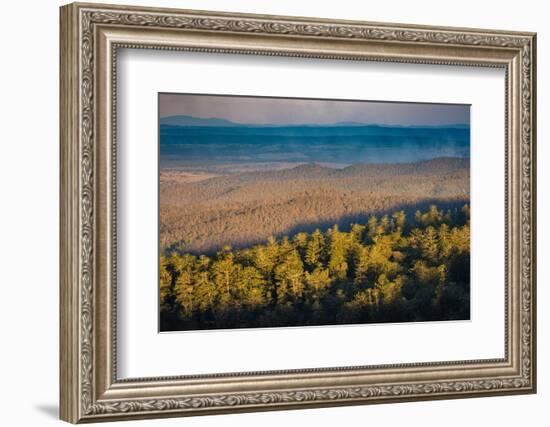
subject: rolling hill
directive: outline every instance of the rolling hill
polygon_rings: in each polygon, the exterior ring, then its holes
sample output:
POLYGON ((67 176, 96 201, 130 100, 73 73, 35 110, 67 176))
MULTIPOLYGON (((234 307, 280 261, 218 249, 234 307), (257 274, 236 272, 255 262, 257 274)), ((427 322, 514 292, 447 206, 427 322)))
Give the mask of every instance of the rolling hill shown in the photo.
POLYGON ((357 163, 344 168, 332 168, 314 163, 306 163, 282 169, 223 174, 204 173, 203 175, 184 170, 160 171, 160 241, 162 250, 181 244, 186 251, 197 253, 211 253, 226 245, 242 247, 265 241, 268 236, 288 234, 328 227, 336 223, 345 228, 354 222, 365 220, 370 214, 403 208, 411 216, 415 210, 434 202, 444 208, 453 208, 469 201, 469 159, 448 157, 412 163, 376 164, 357 163))

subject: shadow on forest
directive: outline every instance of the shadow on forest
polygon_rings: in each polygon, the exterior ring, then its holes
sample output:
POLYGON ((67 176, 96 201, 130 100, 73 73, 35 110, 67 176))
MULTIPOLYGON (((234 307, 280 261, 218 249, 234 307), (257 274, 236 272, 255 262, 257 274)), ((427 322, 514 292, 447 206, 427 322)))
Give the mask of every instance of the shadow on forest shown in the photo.
MULTIPOLYGON (((305 222, 299 223, 292 227, 279 233, 273 235, 278 239, 287 236, 291 239, 292 237, 301 232, 311 233, 317 229, 324 231, 337 224, 341 231, 349 231, 351 225, 357 223, 366 224, 371 215, 381 216, 403 210, 409 220, 413 218, 417 210, 423 211, 427 209, 432 205, 436 205, 440 211, 453 210, 459 209, 466 204, 470 204, 470 197, 459 198, 446 199, 430 198, 422 199, 414 202, 397 204, 389 208, 369 211, 353 215, 345 215, 336 221, 332 220, 313 222, 305 222)), ((174 243, 163 250, 164 254, 169 254, 173 252, 181 253, 187 253, 197 256, 204 255, 211 256, 222 249, 223 245, 212 247, 206 250, 200 251, 182 251, 179 243, 174 243)), ((241 249, 264 243, 269 236, 265 236, 265 238, 251 240, 245 243, 239 244, 233 244, 227 243, 234 249, 241 249)))
POLYGON ((374 219, 369 214, 340 217, 341 230, 334 228, 333 223, 298 224, 285 233, 305 233, 297 238, 270 240, 249 250, 224 249, 210 257, 198 257, 174 253, 160 259, 160 331, 353 324, 458 320, 470 319, 470 209, 467 200, 424 200, 399 206, 398 210, 409 214, 381 218, 382 209, 374 219), (317 229, 321 232, 306 232, 317 229))

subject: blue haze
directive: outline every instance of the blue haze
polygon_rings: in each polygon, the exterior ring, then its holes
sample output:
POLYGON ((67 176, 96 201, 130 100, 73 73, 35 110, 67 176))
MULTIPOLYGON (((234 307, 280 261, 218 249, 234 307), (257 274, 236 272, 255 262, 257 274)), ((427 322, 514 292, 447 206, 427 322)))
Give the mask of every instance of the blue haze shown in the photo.
POLYGON ((177 120, 161 117, 160 130, 160 157, 161 165, 168 160, 183 165, 202 164, 206 163, 215 164, 235 163, 237 164, 273 162, 307 163, 311 162, 352 164, 357 163, 405 163, 441 157, 455 157, 470 158, 470 129, 468 125, 450 125, 425 127, 403 126, 381 126, 356 123, 339 123, 328 125, 311 124, 286 126, 282 125, 242 125, 223 120, 209 119, 208 125, 202 125, 201 119, 190 118, 177 120))

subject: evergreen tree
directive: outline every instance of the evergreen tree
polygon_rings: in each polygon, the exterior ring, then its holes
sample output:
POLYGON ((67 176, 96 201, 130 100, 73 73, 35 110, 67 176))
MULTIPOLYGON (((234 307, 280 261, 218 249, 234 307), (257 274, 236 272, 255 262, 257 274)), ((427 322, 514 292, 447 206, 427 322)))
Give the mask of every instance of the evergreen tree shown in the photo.
POLYGON ((190 316, 193 311, 193 273, 195 257, 185 253, 183 256, 172 256, 172 264, 174 269, 176 280, 175 278, 174 292, 176 300, 178 303, 184 316, 190 316))
POLYGON ((361 246, 355 251, 354 270, 355 271, 354 278, 354 284, 362 288, 368 286, 368 274, 370 265, 369 248, 365 246, 361 246))
POLYGON ((330 271, 331 276, 339 280, 344 280, 347 276, 348 265, 347 260, 347 239, 346 233, 340 232, 338 227, 336 224, 330 231, 330 250, 328 267, 330 271))
POLYGON ((234 257, 229 248, 224 248, 217 256, 211 267, 212 277, 216 290, 217 302, 216 307, 217 311, 223 312, 228 311, 233 301, 232 286, 235 277, 234 273, 236 267, 233 261, 234 257))
POLYGON ((293 246, 299 253, 302 259, 304 259, 306 255, 307 248, 308 242, 308 234, 304 232, 299 232, 301 233, 296 234, 292 240, 293 246))
POLYGON ((255 250, 254 265, 262 275, 267 288, 265 292, 266 304, 275 304, 277 298, 276 295, 276 290, 274 276, 274 270, 278 260, 280 251, 279 246, 276 240, 272 235, 267 239, 267 244, 262 246, 257 246, 255 250))
POLYGON ((389 231, 390 227, 390 223, 389 219, 387 215, 384 215, 380 220, 378 232, 378 235, 382 235, 387 233, 389 231))
POLYGON ((323 253, 325 246, 325 239, 322 233, 317 229, 312 234, 307 244, 305 259, 305 263, 309 268, 311 270, 321 265, 323 260, 323 253))
POLYGON ((244 307, 256 308, 265 304, 267 295, 264 291, 265 286, 265 282, 261 273, 254 267, 249 266, 238 270, 238 273, 236 279, 236 286, 237 292, 235 297, 244 307))
POLYGON ((277 302, 282 303, 289 301, 295 301, 301 297, 304 289, 303 280, 303 264, 297 251, 291 250, 285 254, 280 263, 275 268, 275 279, 277 283, 277 302))
POLYGON ((420 243, 421 254, 422 258, 434 263, 437 262, 438 253, 439 253, 438 237, 434 227, 430 225, 425 230, 423 234, 422 239, 420 243))
POLYGON ((171 267, 166 256, 162 255, 160 256, 159 269, 160 276, 159 279, 159 299, 161 310, 166 311, 170 310, 172 305, 170 300, 172 299, 173 295, 173 291, 172 276, 170 272, 171 267))
POLYGON ((305 280, 314 302, 318 304, 320 299, 330 284, 331 282, 329 271, 318 266, 312 273, 306 272, 305 275, 305 280))
POLYGON ((353 224, 351 228, 351 239, 353 243, 356 243, 361 244, 363 241, 366 228, 366 226, 361 224, 353 224))
POLYGON ((367 234, 370 241, 374 241, 378 236, 379 227, 378 226, 378 221, 376 217, 377 216, 371 215, 368 220, 367 227, 367 234))
POLYGON ((404 232, 406 230, 404 230, 406 222, 406 216, 405 212, 402 210, 392 214, 392 217, 396 230, 400 232, 404 232))
POLYGON ((216 296, 216 288, 214 284, 210 279, 210 268, 211 260, 205 256, 201 256, 196 264, 194 272, 194 305, 199 311, 206 312, 213 309, 216 296))

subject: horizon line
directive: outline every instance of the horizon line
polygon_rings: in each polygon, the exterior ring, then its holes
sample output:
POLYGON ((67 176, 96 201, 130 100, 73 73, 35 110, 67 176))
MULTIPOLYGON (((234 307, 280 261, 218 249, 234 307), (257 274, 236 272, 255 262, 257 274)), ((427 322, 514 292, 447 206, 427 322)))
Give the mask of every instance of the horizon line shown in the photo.
MULTIPOLYGON (((163 125, 160 120, 169 118, 184 117, 201 120, 218 120, 237 125, 253 127, 281 127, 318 126, 330 126, 346 124, 352 124, 356 126, 368 126, 391 127, 407 127, 426 128, 449 127, 471 127, 470 123, 462 123, 458 122, 443 124, 407 124, 391 123, 361 122, 352 120, 348 121, 328 122, 321 122, 317 123, 313 122, 293 123, 276 123, 270 122, 256 123, 235 121, 213 116, 209 117, 201 117, 183 114, 173 114, 164 116, 159 115, 159 125, 163 125)), ((164 124, 164 125, 184 127, 224 127, 219 125, 212 125, 204 124, 203 126, 199 125, 190 125, 164 124)))

